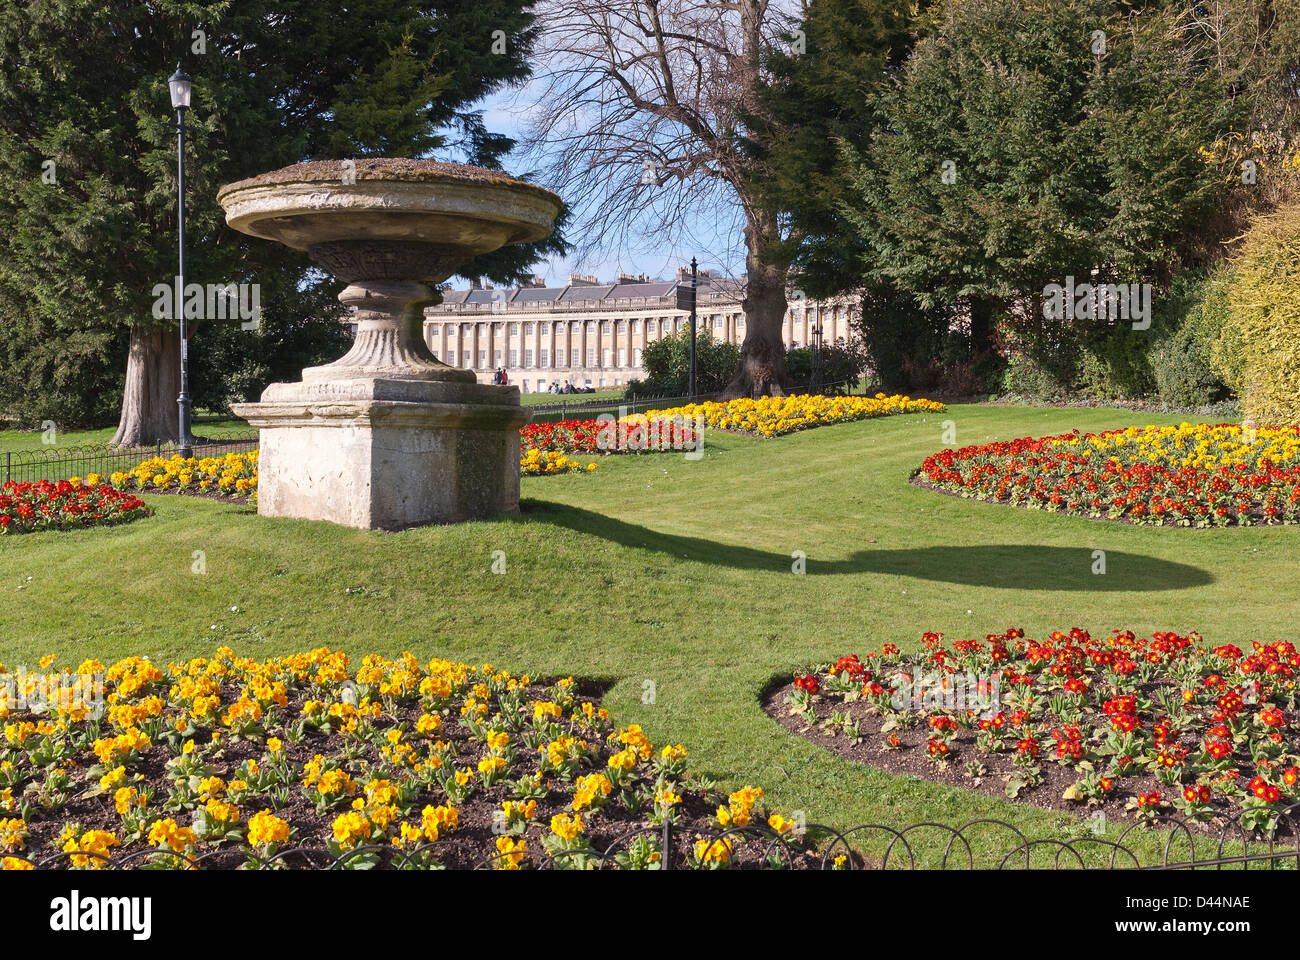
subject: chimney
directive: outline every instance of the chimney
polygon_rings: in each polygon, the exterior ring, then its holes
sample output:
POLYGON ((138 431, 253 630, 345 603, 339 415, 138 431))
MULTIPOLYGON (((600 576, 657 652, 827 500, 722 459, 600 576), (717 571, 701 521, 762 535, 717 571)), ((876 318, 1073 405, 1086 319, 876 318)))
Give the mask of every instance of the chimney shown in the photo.
MULTIPOLYGON (((691 278, 691 271, 689 266, 684 266, 677 269, 676 279, 678 283, 689 283, 691 278)), ((697 269, 697 283, 702 287, 710 285, 711 275, 709 271, 702 269, 697 269)))
POLYGON ((593 275, 587 275, 571 274, 569 278, 569 286, 593 286, 600 285, 599 280, 593 275))

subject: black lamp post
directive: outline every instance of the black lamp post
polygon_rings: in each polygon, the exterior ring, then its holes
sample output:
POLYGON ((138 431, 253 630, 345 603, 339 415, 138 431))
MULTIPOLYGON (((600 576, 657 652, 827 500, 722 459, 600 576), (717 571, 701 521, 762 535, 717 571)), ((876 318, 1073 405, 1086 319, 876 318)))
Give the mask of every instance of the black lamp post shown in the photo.
POLYGON ((193 456, 193 439, 191 435, 191 403, 188 380, 187 329, 184 304, 185 296, 185 130, 184 117, 191 104, 192 86, 191 79, 182 71, 179 62, 176 71, 169 79, 171 103, 177 114, 178 156, 178 289, 176 295, 179 318, 180 352, 180 390, 178 398, 179 433, 179 455, 187 459, 193 456))
POLYGON ((812 328, 810 391, 814 392, 821 388, 821 368, 823 331, 820 322, 816 322, 812 328))
POLYGON ((689 391, 691 403, 695 403, 696 393, 696 345, 697 309, 696 304, 698 296, 697 267, 697 259, 693 257, 691 263, 692 276, 691 285, 690 336, 689 359, 689 391))

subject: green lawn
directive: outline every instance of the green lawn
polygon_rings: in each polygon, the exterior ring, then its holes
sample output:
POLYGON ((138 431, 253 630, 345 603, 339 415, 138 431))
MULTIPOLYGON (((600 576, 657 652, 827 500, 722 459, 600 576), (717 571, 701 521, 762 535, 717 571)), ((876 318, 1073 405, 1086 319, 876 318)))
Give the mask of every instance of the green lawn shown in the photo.
POLYGON ((622 399, 625 392, 621 387, 617 389, 603 389, 591 394, 567 394, 529 393, 521 395, 521 403, 525 406, 542 406, 562 403, 566 401, 571 404, 610 401, 616 401, 622 399))
POLYGON ((923 630, 978 637, 1014 625, 1036 634, 1067 628, 1199 631, 1210 641, 1292 640, 1300 583, 1300 532, 1293 528, 1194 530, 1123 526, 944 497, 906 483, 924 456, 940 447, 943 420, 955 420, 959 443, 1179 420, 1108 410, 956 405, 943 415, 907 416, 824 428, 768 441, 709 433, 704 459, 692 463, 675 454, 605 458, 596 473, 524 480, 525 515, 498 521, 380 535, 309 522, 258 518, 252 509, 168 496, 145 497, 158 515, 121 528, 0 539, 0 660, 13 666, 55 651, 67 662, 144 653, 162 659, 200 655, 223 643, 256 658, 314 646, 465 659, 543 675, 576 675, 615 681, 606 702, 620 722, 641 722, 656 743, 681 741, 691 749, 695 767, 731 786, 761 784, 774 804, 835 825, 1004 817, 1034 835, 1084 834, 1077 819, 856 766, 788 733, 759 710, 758 696, 772 680, 808 663, 893 642, 914 649, 923 630), (1106 550, 1107 574, 1092 575, 1092 552, 1106 550), (807 553, 807 574, 791 573, 793 551, 807 553), (507 555, 504 576, 489 571, 496 550, 507 555), (191 573, 195 551, 204 551, 206 575, 191 573))

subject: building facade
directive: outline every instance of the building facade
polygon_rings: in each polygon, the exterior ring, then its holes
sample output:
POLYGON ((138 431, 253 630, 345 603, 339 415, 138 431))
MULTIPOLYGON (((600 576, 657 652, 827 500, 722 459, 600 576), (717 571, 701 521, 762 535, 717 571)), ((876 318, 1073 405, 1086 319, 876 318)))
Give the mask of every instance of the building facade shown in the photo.
MULTIPOLYGON (((546 392, 555 384, 594 389, 618 387, 645 376, 642 354, 648 344, 689 326, 689 312, 677 309, 677 288, 690 285, 689 270, 679 270, 675 280, 661 282, 622 274, 615 282, 599 283, 595 278, 574 275, 564 287, 528 286, 513 288, 474 287, 468 290, 442 290, 443 302, 425 310, 424 337, 431 351, 445 363, 475 371, 480 382, 491 383, 495 371, 504 367, 510 383, 527 392, 546 392)), ((783 325, 783 338, 790 348, 810 344, 814 327, 821 323, 823 343, 847 342, 853 335, 858 301, 847 297, 824 301, 793 300, 783 325)), ((744 340, 743 279, 710 277, 701 274, 696 323, 719 340, 739 344, 744 340)))

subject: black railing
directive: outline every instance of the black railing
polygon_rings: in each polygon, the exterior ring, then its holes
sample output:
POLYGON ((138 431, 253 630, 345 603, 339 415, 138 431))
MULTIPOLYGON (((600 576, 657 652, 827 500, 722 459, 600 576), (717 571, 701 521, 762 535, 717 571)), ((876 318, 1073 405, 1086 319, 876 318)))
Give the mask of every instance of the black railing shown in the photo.
MULTIPOLYGON (((114 471, 127 470, 154 456, 168 458, 179 453, 178 445, 158 443, 148 447, 136 448, 117 448, 102 444, 71 446, 53 446, 39 449, 3 452, 0 456, 0 480, 20 482, 55 481, 76 477, 84 478, 93 472, 107 479, 114 471)), ((245 452, 258 446, 258 435, 254 433, 194 440, 193 450, 196 458, 219 456, 234 452, 245 452)))
MULTIPOLYGON (((621 411, 631 414, 692 403, 689 395, 656 394, 644 396, 629 392, 622 398, 605 398, 597 400, 581 400, 582 394, 560 394, 561 399, 553 403, 531 405, 526 408, 533 413, 532 422, 537 423, 573 419, 592 419, 604 413, 616 415, 621 411)), ((818 388, 820 392, 831 393, 850 392, 861 384, 862 379, 831 382, 823 384, 818 388)), ((696 395, 695 402, 706 402, 714 400, 719 394, 715 393, 701 393, 696 395)), ((789 390, 790 394, 801 394, 809 392, 809 385, 800 385, 789 390)))
MULTIPOLYGON (((96 473, 106 478, 116 471, 128 469, 151 457, 170 457, 180 452, 177 444, 159 444, 137 448, 117 448, 102 444, 44 447, 36 449, 0 452, 0 482, 35 482, 43 480, 56 481, 96 473)), ((642 396, 628 393, 625 398, 581 400, 582 394, 563 395, 556 403, 525 407, 532 415, 532 423, 549 422, 573 418, 592 419, 602 414, 632 414, 688 404, 692 399, 685 395, 656 395, 642 396)), ((256 432, 195 440, 194 457, 220 456, 232 452, 245 452, 258 446, 258 436, 256 432)), ((819 389, 824 392, 846 392, 857 388, 861 380, 824 383, 819 389)), ((697 394, 696 402, 712 401, 717 394, 697 394)), ((792 387, 791 394, 807 393, 809 386, 792 387)))
MULTIPOLYGON (((1078 869, 1083 870, 1300 869, 1300 850, 1292 817, 1300 803, 1279 812, 1290 843, 1254 838, 1239 826, 1227 825, 1216 835, 1170 814, 1151 823, 1131 823, 1114 839, 1090 833, 1059 839, 1032 839, 1010 823, 994 819, 971 820, 957 827, 927 821, 901 828, 869 823, 840 830, 812 823, 780 833, 763 825, 714 830, 679 827, 670 821, 631 830, 600 849, 568 850, 552 853, 539 849, 533 836, 523 852, 503 852, 464 864, 464 869, 493 869, 509 865, 532 869, 687 869, 699 867, 702 852, 742 869, 875 870, 912 869, 1078 869), (989 845, 986 834, 1006 830, 1006 841, 989 845), (1136 830, 1143 843, 1129 843, 1136 830)), ((298 846, 262 858, 249 850, 225 849, 190 856, 151 848, 116 857, 84 851, 65 851, 41 858, 8 855, 37 869, 64 869, 76 864, 73 858, 86 858, 85 865, 108 869, 170 866, 179 869, 349 869, 358 867, 396 869, 444 869, 449 839, 403 850, 390 845, 361 845, 337 856, 324 847, 298 846)))

